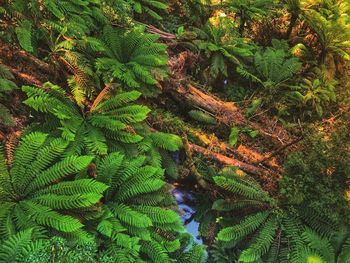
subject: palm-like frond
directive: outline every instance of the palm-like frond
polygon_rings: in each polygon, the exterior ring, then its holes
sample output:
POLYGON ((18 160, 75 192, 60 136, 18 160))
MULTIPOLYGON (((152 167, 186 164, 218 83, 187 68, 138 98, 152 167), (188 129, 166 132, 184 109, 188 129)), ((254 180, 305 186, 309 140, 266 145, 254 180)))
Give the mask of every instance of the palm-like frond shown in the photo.
MULTIPOLYGON (((223 212, 222 227, 217 236, 218 243, 229 247, 245 243, 244 248, 240 251, 239 262, 257 262, 262 259, 265 262, 283 262, 286 260, 292 262, 306 262, 313 259, 317 262, 335 262, 335 254, 329 238, 335 233, 335 229, 331 230, 324 223, 321 216, 309 211, 313 215, 308 216, 302 215, 306 208, 299 208, 300 210, 294 207, 281 208, 274 199, 268 196, 268 193, 261 189, 257 183, 244 176, 235 176, 230 170, 226 170, 219 176, 214 176, 214 181, 216 185, 232 194, 227 194, 227 199, 218 200, 213 204, 213 209, 223 212), (238 207, 240 213, 247 210, 249 214, 244 216, 238 215, 241 220, 237 223, 237 219, 227 217, 228 211, 232 211, 232 216, 235 216, 235 211, 238 207), (236 222, 232 225, 232 221, 236 222)), ((344 242, 344 251, 348 251, 344 242)))
POLYGON ((320 62, 324 64, 326 57, 330 54, 337 55, 345 60, 350 60, 350 40, 349 36, 350 28, 350 24, 345 16, 335 16, 331 18, 326 16, 321 13, 314 10, 306 10, 303 15, 310 26, 318 36, 318 40, 322 47, 320 58, 320 62))
POLYGON ((101 154, 106 154, 108 150, 107 139, 118 141, 124 143, 136 143, 143 139, 132 130, 131 125, 141 122, 145 119, 149 111, 147 107, 128 103, 134 101, 141 95, 138 91, 133 91, 119 94, 105 101, 102 101, 88 112, 82 114, 77 106, 71 100, 54 90, 47 93, 37 88, 26 86, 22 88, 29 98, 24 103, 30 106, 37 111, 51 114, 61 123, 62 136, 69 141, 72 141, 69 152, 78 154, 85 150, 89 152, 101 154))
MULTIPOLYGON (((183 230, 183 226, 177 214, 169 208, 169 204, 165 201, 169 196, 164 187, 163 175, 164 171, 160 169, 151 166, 145 165, 146 158, 138 158, 133 160, 129 160, 124 156, 116 152, 97 160, 97 180, 105 183, 110 186, 105 195, 105 214, 97 229, 102 235, 115 241, 124 236, 137 241, 135 244, 139 244, 139 250, 133 250, 135 254, 133 257, 138 257, 156 262, 161 262, 168 261, 172 256, 167 248, 173 242, 181 242, 177 239, 183 230), (154 202, 149 202, 150 198, 154 202)), ((112 243, 109 245, 118 250, 123 249, 123 244, 112 243)), ((122 255, 126 256, 130 251, 122 251, 118 252, 122 255)))
POLYGON ((156 42, 160 36, 145 33, 143 28, 140 27, 130 31, 123 32, 108 26, 104 28, 103 33, 102 41, 100 46, 103 47, 102 57, 96 59, 96 66, 99 73, 101 73, 106 84, 114 81, 118 81, 131 88, 142 88, 143 85, 150 86, 154 86, 167 75, 167 56, 165 52, 166 46, 163 44, 156 42))
POLYGON ((298 58, 291 56, 288 50, 288 44, 285 48, 285 43, 282 41, 273 40, 273 47, 269 47, 264 50, 257 51, 254 57, 254 68, 248 70, 241 66, 237 67, 237 72, 243 77, 261 86, 268 92, 273 95, 277 95, 281 88, 287 87, 295 75, 301 68, 302 65, 298 58))
POLYGON ((253 55, 251 51, 252 47, 243 39, 234 34, 227 30, 227 28, 220 24, 214 25, 208 22, 203 29, 194 29, 194 32, 198 35, 199 39, 194 41, 200 50, 202 50, 207 57, 211 62, 209 66, 210 70, 210 74, 215 78, 221 74, 227 77, 228 75, 228 68, 229 64, 238 65, 242 64, 242 60, 253 55))
POLYGON ((46 244, 43 239, 38 239, 35 232, 33 228, 28 229, 24 230, 17 233, 4 240, 0 245, 0 262, 3 263, 13 262, 16 263, 23 262, 27 259, 29 255, 36 252, 40 252, 44 249, 46 244))
POLYGON ((93 207, 102 197, 102 193, 106 190, 107 186, 101 183, 87 179, 72 181, 64 181, 69 177, 86 169, 94 157, 88 156, 72 156, 63 158, 64 152, 69 144, 62 139, 58 139, 48 140, 46 134, 36 132, 24 136, 15 152, 12 166, 8 168, 2 163, 0 182, 0 202, 3 209, 0 217, 1 233, 4 238, 9 237, 11 234, 29 227, 36 227, 40 226, 50 229, 54 229, 59 232, 69 233, 80 231, 83 225, 74 215, 74 210, 79 209, 93 207), (65 215, 68 211, 71 215, 65 215))

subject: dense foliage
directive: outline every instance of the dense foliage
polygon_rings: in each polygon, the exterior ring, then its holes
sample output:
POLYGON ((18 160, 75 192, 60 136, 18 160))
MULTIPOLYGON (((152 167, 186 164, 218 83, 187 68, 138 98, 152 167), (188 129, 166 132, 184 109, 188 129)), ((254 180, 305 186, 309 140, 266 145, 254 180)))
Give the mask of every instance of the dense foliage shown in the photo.
POLYGON ((0 0, 0 262, 153 262, 158 263, 245 262, 350 263, 350 157, 349 118, 350 0, 138 0, 0 0), (174 190, 179 185, 190 190, 197 197, 188 199, 194 209, 180 206, 174 190), (199 238, 187 227, 198 223, 199 238), (183 221, 183 213, 191 216, 183 221))

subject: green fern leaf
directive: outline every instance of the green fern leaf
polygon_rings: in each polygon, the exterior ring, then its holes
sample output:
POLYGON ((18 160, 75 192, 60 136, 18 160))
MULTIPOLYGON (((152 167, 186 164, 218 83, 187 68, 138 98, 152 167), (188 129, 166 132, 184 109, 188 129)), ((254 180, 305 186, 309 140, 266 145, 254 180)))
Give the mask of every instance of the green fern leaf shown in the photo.
POLYGON ((218 239, 224 241, 234 241, 239 240, 248 234, 253 232, 254 231, 266 220, 269 215, 269 212, 260 212, 254 215, 250 216, 249 216, 239 223, 239 224, 232 227, 227 227, 221 230, 218 234, 218 239))
POLYGON ((19 43, 23 49, 29 52, 34 52, 34 49, 32 43, 32 23, 28 20, 23 20, 16 29, 16 33, 19 43))

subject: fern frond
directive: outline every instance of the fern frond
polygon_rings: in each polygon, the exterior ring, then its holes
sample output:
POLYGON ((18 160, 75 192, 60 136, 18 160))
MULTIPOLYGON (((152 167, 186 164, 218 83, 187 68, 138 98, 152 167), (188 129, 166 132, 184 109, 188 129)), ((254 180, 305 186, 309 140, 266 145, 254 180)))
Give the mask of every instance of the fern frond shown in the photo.
POLYGON ((255 262, 268 252, 274 240, 275 234, 278 227, 277 220, 274 218, 269 218, 262 227, 257 236, 249 247, 248 249, 242 251, 242 252, 239 257, 239 261, 244 262, 255 262))
POLYGON ((27 229, 18 233, 10 237, 6 240, 0 245, 0 263, 17 262, 23 262, 29 255, 35 251, 38 251, 44 248, 44 244, 43 240, 34 241, 34 229, 27 229))
MULTIPOLYGON (((35 132, 37 133, 32 133, 22 138, 15 152, 13 160, 11 172, 14 180, 13 182, 15 185, 19 182, 21 182, 21 179, 27 175, 25 173, 27 168, 31 163, 31 162, 35 160, 35 156, 38 150, 42 147, 45 142, 48 135, 40 132, 35 132)), ((21 188, 21 185, 16 186, 21 188)))
POLYGON ((236 180, 234 180, 221 176, 217 176, 213 178, 216 184, 221 187, 235 194, 237 194, 241 196, 246 197, 250 199, 257 200, 263 199, 267 196, 264 192, 258 191, 252 187, 246 185, 236 180))
POLYGON ((178 151, 182 146, 182 142, 181 138, 173 134, 158 132, 151 134, 152 142, 153 140, 154 145, 162 149, 174 152, 174 151, 178 151))
POLYGON ((137 91, 132 91, 130 92, 126 92, 120 93, 117 95, 97 105, 96 110, 107 111, 113 110, 119 108, 119 107, 127 105, 128 103, 136 101, 141 95, 141 93, 137 91))
POLYGON ((152 222, 150 218, 144 214, 140 213, 125 205, 119 204, 112 204, 111 210, 113 213, 120 221, 125 223, 131 226, 139 227, 139 228, 143 227, 143 228, 147 227, 152 226, 152 222))
POLYGON ((157 242, 153 241, 144 241, 142 242, 141 243, 141 251, 145 253, 152 261, 152 262, 157 263, 169 262, 169 257, 167 252, 163 246, 157 242))
POLYGON ((350 261, 350 238, 347 238, 343 245, 341 249, 341 251, 338 257, 338 261, 336 262, 349 263, 350 261))
POLYGON ((236 241, 242 238, 248 234, 251 233, 257 229, 267 218, 269 216, 269 212, 260 212, 256 214, 251 216, 247 217, 237 225, 236 225, 232 227, 227 227, 221 230, 218 234, 218 239, 224 241, 236 241))
POLYGON ((29 52, 34 52, 34 49, 32 43, 32 33, 33 35, 32 28, 32 23, 28 20, 23 20, 16 29, 16 33, 19 43, 23 49, 29 52))
POLYGON ((333 248, 331 244, 327 239, 321 238, 318 234, 311 230, 311 229, 307 228, 303 233, 302 236, 303 240, 307 243, 310 248, 318 252, 319 254, 325 262, 329 262, 330 263, 335 262, 335 253, 333 248))
POLYGON ((260 207, 264 206, 265 203, 260 201, 254 200, 228 200, 218 199, 213 203, 212 208, 213 210, 222 211, 231 211, 238 210, 249 207, 260 207))
POLYGON ((70 156, 65 158, 61 161, 57 163, 40 174, 28 185, 26 189, 26 193, 29 193, 35 190, 37 190, 56 181, 65 177, 70 174, 79 172, 84 169, 90 164, 94 157, 88 156, 70 156))
POLYGON ((196 263, 203 262, 205 259, 205 250, 203 246, 195 244, 195 245, 192 246, 190 250, 182 254, 180 258, 178 260, 179 263, 196 263))
POLYGON ((66 232, 73 232, 78 230, 82 228, 83 224, 79 220, 74 218, 70 216, 61 215, 48 207, 34 203, 30 201, 26 201, 19 204, 21 208, 25 211, 29 218, 38 224, 41 225, 53 228, 59 231, 66 232))

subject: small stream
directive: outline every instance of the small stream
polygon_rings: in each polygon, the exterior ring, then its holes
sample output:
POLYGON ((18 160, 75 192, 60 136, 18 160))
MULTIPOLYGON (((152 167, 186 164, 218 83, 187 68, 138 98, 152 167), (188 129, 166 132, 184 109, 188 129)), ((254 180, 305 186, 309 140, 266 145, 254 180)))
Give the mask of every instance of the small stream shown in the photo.
POLYGON ((181 213, 180 219, 185 225, 187 232, 193 236, 193 239, 195 243, 199 244, 203 244, 203 241, 200 235, 199 230, 199 222, 195 221, 194 218, 196 211, 194 206, 195 206, 196 199, 194 194, 190 191, 184 188, 180 187, 176 187, 172 192, 173 195, 176 200, 177 203, 181 213))

